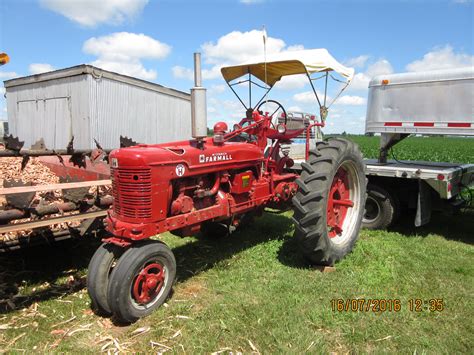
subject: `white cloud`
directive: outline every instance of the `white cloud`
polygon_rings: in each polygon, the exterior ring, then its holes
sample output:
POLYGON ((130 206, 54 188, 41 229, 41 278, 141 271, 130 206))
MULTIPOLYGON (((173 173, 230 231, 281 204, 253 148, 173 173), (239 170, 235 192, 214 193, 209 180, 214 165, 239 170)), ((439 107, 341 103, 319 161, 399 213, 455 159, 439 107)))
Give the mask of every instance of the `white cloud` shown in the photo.
MULTIPOLYGON (((221 75, 220 68, 224 66, 236 64, 248 61, 253 59, 258 60, 263 60, 264 56, 263 51, 263 31, 256 30, 252 30, 247 32, 234 31, 222 36, 215 42, 206 42, 201 46, 204 62, 212 67, 202 70, 203 79, 208 80, 219 78, 221 75)), ((267 37, 266 46, 268 55, 281 52, 285 48, 286 44, 283 40, 271 37, 267 37)), ((188 68, 178 66, 172 69, 175 77, 180 78, 192 79, 192 70, 188 68)))
MULTIPOLYGON (((201 47, 204 63, 211 66, 209 69, 203 69, 202 72, 203 79, 208 80, 219 78, 221 77, 220 67, 233 65, 253 60, 260 61, 264 61, 263 31, 257 30, 252 30, 246 32, 234 31, 222 36, 215 42, 212 41, 204 43, 201 47)), ((268 36, 266 42, 266 46, 267 56, 285 51, 302 50, 305 46, 299 45, 286 46, 284 40, 268 36)), ((193 78, 192 69, 180 66, 177 66, 172 69, 173 75, 177 78, 181 78, 190 80, 193 78)), ((304 86, 300 78, 285 79, 285 82, 281 86, 282 89, 302 88, 304 86)))
POLYGON ((214 94, 218 94, 222 93, 226 91, 226 85, 222 84, 217 84, 219 85, 213 84, 215 85, 211 85, 211 87, 209 89, 209 93, 214 94))
POLYGON ((3 87, 0 87, 0 94, 3 98, 4 93, 5 95, 5 90, 7 90, 3 87))
POLYGON ((172 51, 170 46, 146 35, 126 32, 120 32, 100 37, 93 37, 84 42, 83 49, 85 53, 97 56, 99 58, 90 64, 98 67, 147 80, 155 80, 158 73, 154 70, 147 70, 142 64, 141 59, 163 59, 172 51))
POLYGON ((173 76, 176 78, 183 79, 193 80, 194 76, 193 71, 192 69, 181 66, 173 66, 172 69, 173 76))
POLYGON ((310 91, 305 91, 307 92, 302 92, 294 95, 293 98, 296 101, 302 103, 312 103, 315 99, 314 93, 310 91))
POLYGON ((156 70, 144 68, 141 62, 137 61, 129 62, 120 62, 106 61, 98 59, 98 60, 92 62, 91 65, 98 67, 102 69, 134 77, 146 80, 154 80, 157 78, 157 74, 156 70))
POLYGON ((55 70, 55 69, 52 65, 45 63, 33 63, 29 65, 29 72, 34 75, 34 74, 38 74, 55 70))
MULTIPOLYGON (((191 69, 186 67, 180 66, 173 66, 172 69, 173 76, 176 78, 182 79, 186 79, 192 81, 194 80, 194 71, 191 69)), ((205 80, 209 80, 218 78, 221 74, 220 73, 220 66, 214 66, 210 68, 212 69, 202 69, 202 78, 205 80)))
POLYGON ((296 106, 292 106, 288 107, 287 111, 290 112, 303 112, 303 110, 300 106, 294 105, 296 106))
POLYGON ((441 48, 437 48, 425 54, 422 59, 413 61, 406 66, 406 70, 414 72, 421 71, 427 71, 432 70, 454 68, 468 66, 474 66, 474 56, 462 53, 454 53, 452 46, 447 45, 441 48))
POLYGON ((102 23, 117 25, 134 18, 140 14, 149 0, 71 0, 67 1, 63 0, 40 0, 41 5, 48 9, 58 13, 79 24, 86 27, 94 27, 102 23))
MULTIPOLYGON (((247 32, 233 31, 219 38, 217 42, 208 42, 201 45, 206 62, 210 64, 233 63, 241 63, 256 57, 263 61, 263 31, 257 30, 252 30, 247 32)), ((281 52, 285 46, 285 41, 268 36, 266 42, 267 55, 281 52)))
POLYGON ((309 82, 307 76, 302 74, 297 74, 299 75, 293 75, 282 77, 282 78, 275 86, 275 88, 286 90, 300 89, 306 86, 309 82))
MULTIPOLYGON (((306 104, 317 104, 317 100, 315 95, 313 91, 307 91, 299 93, 298 93, 292 96, 294 101, 306 104)), ((324 93, 323 93, 318 90, 316 90, 316 92, 321 102, 324 100, 324 93)), ((327 94, 326 101, 327 103, 331 102, 331 97, 327 94)))
POLYGON ((212 127, 217 122, 221 121, 225 121, 230 127, 242 119, 245 115, 245 111, 242 105, 238 102, 231 100, 222 100, 215 97, 208 97, 208 127, 212 127))
POLYGON ((393 73, 393 68, 389 61, 385 60, 386 59, 381 59, 369 65, 366 71, 359 73, 355 74, 351 84, 350 84, 349 88, 353 90, 363 90, 367 89, 370 81, 374 76, 393 73))
POLYGON ((386 59, 382 59, 368 66, 367 70, 366 70, 365 74, 371 78, 378 75, 389 74, 393 73, 393 68, 389 61, 385 60, 386 59))
POLYGON ((170 46, 144 34, 140 34, 125 32, 118 32, 112 34, 100 37, 93 37, 89 39, 84 43, 83 48, 84 52, 111 60, 122 61, 132 58, 137 58, 160 59, 164 58, 172 51, 170 46))
POLYGON ((351 67, 364 67, 369 57, 368 55, 360 55, 360 56, 353 58, 351 58, 344 62, 345 65, 351 67))
POLYGON ((1 72, 0 70, 0 79, 3 80, 7 80, 15 78, 19 76, 16 72, 1 72))
POLYGON ((345 95, 338 98, 335 103, 337 105, 360 106, 366 104, 366 100, 364 97, 356 96, 345 95))

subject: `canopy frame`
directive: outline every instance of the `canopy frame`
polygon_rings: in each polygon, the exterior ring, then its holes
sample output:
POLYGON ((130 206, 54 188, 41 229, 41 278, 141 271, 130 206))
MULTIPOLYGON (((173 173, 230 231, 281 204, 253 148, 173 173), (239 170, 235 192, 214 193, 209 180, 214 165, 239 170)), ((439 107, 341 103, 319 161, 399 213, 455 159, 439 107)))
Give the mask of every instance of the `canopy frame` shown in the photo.
POLYGON ((312 50, 290 51, 276 54, 270 61, 265 57, 264 61, 254 61, 239 65, 220 68, 224 79, 233 92, 247 111, 252 110, 267 98, 269 92, 282 77, 287 76, 301 74, 306 76, 310 83, 312 90, 320 109, 320 117, 323 122, 326 119, 328 110, 350 83, 354 75, 354 69, 345 66, 339 63, 328 53, 326 49, 310 49, 312 50), (329 77, 334 80, 344 84, 344 85, 328 105, 328 82, 329 77), (248 107, 233 87, 243 83, 248 83, 248 107), (262 88, 265 92, 256 105, 252 105, 252 85, 262 88), (324 77, 324 98, 321 98, 322 94, 318 94, 313 82, 324 77), (347 80, 339 80, 328 72, 336 72, 347 80), (317 73, 322 75, 316 78, 311 76, 317 73), (240 78, 248 76, 246 80, 240 80, 240 78), (251 77, 259 79, 259 83, 251 77))
MULTIPOLYGON (((327 118, 328 110, 347 87, 351 82, 349 81, 344 82, 334 77, 327 71, 322 75, 316 78, 311 77, 310 73, 306 70, 306 76, 310 84, 320 110, 320 119, 323 121, 327 118), (329 76, 335 81, 345 84, 343 87, 326 107, 327 99, 328 80, 329 76), (322 104, 313 82, 323 78, 325 79, 324 90, 324 98, 322 104)), ((232 82, 241 77, 228 81, 224 79, 229 87, 242 105, 246 111, 253 110, 268 96, 268 94, 279 80, 272 85, 269 85, 262 81, 266 86, 260 84, 254 80, 252 80, 252 76, 256 77, 251 72, 249 67, 248 70, 248 79, 232 82), (249 106, 246 105, 234 88, 234 86, 249 82, 248 83, 249 106), (252 84, 265 90, 267 90, 256 104, 252 107, 252 84)))

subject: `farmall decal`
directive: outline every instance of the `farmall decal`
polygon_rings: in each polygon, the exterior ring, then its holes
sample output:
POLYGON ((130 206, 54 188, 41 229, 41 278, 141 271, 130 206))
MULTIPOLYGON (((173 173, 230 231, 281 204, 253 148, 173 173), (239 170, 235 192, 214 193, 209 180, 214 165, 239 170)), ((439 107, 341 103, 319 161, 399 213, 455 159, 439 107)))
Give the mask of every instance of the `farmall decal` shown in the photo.
POLYGON ((207 163, 212 162, 227 161, 232 160, 232 156, 229 154, 225 152, 221 153, 214 153, 210 155, 207 155, 203 154, 199 155, 199 163, 207 163))

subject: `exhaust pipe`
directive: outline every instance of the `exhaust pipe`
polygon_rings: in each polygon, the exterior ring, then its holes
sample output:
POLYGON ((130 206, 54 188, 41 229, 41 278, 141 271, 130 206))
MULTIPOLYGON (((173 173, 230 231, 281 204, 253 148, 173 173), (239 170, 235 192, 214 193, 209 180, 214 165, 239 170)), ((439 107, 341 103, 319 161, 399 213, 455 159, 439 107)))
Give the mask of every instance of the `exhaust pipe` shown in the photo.
POLYGON ((199 140, 207 136, 207 114, 206 93, 206 89, 202 87, 201 64, 201 53, 194 53, 194 76, 195 86, 191 90, 191 103, 192 125, 192 137, 199 140))

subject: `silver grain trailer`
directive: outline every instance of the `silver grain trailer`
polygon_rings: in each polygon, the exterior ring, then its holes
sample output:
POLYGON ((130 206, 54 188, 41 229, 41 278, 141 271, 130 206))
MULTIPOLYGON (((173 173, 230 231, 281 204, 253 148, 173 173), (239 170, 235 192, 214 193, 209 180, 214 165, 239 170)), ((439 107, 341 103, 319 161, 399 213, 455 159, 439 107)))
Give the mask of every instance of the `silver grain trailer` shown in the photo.
MULTIPOLYGON (((464 205, 465 201, 460 197, 463 189, 474 186, 474 164, 461 164, 453 162, 436 162, 388 160, 389 149, 409 135, 447 135, 471 137, 465 139, 474 139, 474 68, 462 68, 439 71, 385 75, 376 77, 370 81, 366 123, 366 133, 380 134, 379 159, 366 159, 366 171, 368 180, 366 208, 363 223, 365 227, 375 229, 385 229, 396 221, 402 208, 416 208, 415 226, 420 226, 429 222, 432 210, 456 209, 464 205)), ((289 156, 296 160, 292 170, 299 171, 304 160, 304 145, 293 141, 289 156)))
POLYGON ((158 143, 185 139, 191 135, 191 107, 189 94, 153 83, 104 70, 88 65, 80 65, 74 67, 5 81, 8 120, 10 133, 26 143, 24 148, 28 148, 42 138, 48 149, 65 149, 72 136, 74 136, 74 148, 79 149, 95 149, 94 138, 106 149, 118 148, 120 135, 126 136, 140 143, 158 143))
POLYGON ((461 206, 464 201, 459 197, 462 189, 474 185, 474 165, 449 162, 402 161, 388 159, 389 149, 409 135, 449 135, 474 137, 474 68, 463 68, 428 72, 385 75, 374 77, 369 84, 369 93, 366 122, 366 133, 381 133, 379 155, 377 160, 367 160, 368 194, 363 224, 369 228, 386 228, 395 222, 402 206, 416 208, 415 226, 420 226, 429 222, 432 210, 442 210, 461 206))

